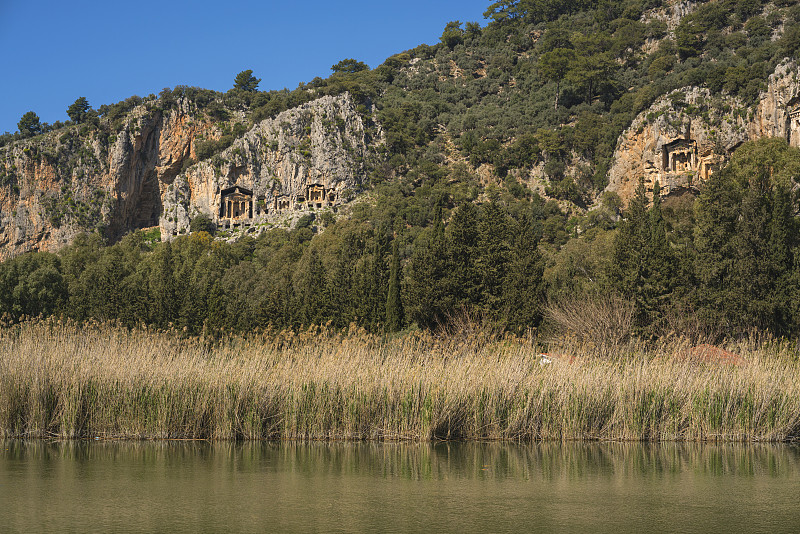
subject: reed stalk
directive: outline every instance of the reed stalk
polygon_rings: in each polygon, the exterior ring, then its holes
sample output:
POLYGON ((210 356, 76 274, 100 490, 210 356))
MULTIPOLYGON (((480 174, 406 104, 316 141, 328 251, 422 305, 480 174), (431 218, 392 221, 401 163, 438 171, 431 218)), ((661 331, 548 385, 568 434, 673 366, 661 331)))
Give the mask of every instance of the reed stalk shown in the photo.
POLYGON ((187 338, 176 332, 157 332, 146 328, 131 330, 107 324, 79 324, 46 319, 0 329, 0 436, 11 437, 255 440, 524 440, 781 441, 800 439, 800 361, 795 345, 777 340, 755 338, 728 347, 748 360, 741 366, 694 362, 677 356, 686 352, 687 342, 679 339, 654 345, 631 341, 611 348, 568 339, 559 351, 575 356, 574 362, 540 366, 538 355, 541 349, 533 341, 508 337, 408 335, 384 339, 354 329, 342 334, 315 327, 304 332, 270 332, 212 340, 201 337, 187 338))

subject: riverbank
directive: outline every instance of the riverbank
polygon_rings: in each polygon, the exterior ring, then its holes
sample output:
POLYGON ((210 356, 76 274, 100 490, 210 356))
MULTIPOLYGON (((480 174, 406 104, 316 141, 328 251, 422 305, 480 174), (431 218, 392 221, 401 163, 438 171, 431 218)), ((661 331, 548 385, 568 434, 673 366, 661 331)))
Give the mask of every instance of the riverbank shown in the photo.
POLYGON ((417 440, 457 439, 474 440, 573 440, 786 441, 800 438, 800 365, 795 348, 784 342, 750 340, 728 348, 746 360, 742 366, 687 358, 689 344, 683 340, 646 345, 634 342, 611 348, 565 341, 558 350, 569 357, 541 366, 538 346, 528 340, 474 336, 440 338, 424 334, 412 334, 389 340, 359 332, 340 334, 314 329, 299 334, 280 332, 211 340, 143 329, 131 331, 108 325, 77 325, 48 320, 0 330, 0 436, 15 437, 168 439, 417 440))

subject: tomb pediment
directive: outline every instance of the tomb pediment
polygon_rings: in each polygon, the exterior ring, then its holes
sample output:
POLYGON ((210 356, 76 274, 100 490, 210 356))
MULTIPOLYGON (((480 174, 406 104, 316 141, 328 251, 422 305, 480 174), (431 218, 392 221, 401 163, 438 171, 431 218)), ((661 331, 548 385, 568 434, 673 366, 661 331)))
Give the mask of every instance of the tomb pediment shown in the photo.
POLYGON ((243 195, 252 197, 253 191, 248 189, 241 186, 236 185, 236 186, 231 187, 221 190, 221 196, 224 197, 228 195, 237 193, 243 195))
POLYGON ((221 192, 219 215, 220 218, 229 219, 252 218, 253 214, 253 191, 237 185, 223 190, 221 192))
POLYGON ((691 139, 677 139, 662 146, 662 170, 669 173, 681 173, 694 171, 697 166, 697 144, 695 140, 691 139))

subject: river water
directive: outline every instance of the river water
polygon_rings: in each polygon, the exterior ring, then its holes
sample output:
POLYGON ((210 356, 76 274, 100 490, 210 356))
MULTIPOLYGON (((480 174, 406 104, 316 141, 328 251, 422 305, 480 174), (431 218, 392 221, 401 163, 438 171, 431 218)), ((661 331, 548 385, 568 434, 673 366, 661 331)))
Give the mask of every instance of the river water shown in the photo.
POLYGON ((800 447, 791 445, 740 445, 605 443, 546 443, 540 444, 464 443, 407 444, 345 443, 74 442, 0 441, 0 532, 533 532, 800 532, 800 447))

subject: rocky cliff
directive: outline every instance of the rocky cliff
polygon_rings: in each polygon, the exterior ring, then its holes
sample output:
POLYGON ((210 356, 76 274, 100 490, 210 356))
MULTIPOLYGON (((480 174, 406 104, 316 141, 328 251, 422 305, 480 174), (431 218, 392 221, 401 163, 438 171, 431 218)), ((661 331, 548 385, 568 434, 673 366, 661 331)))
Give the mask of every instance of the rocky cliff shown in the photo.
POLYGON ((192 219, 203 214, 222 227, 253 232, 278 224, 288 225, 303 214, 320 209, 332 209, 351 198, 363 184, 371 146, 380 139, 380 128, 372 122, 368 112, 363 117, 348 94, 335 97, 327 96, 245 128, 244 114, 235 112, 224 121, 216 120, 189 100, 181 99, 164 110, 156 97, 135 106, 121 117, 106 118, 92 125, 76 125, 0 148, 0 260, 31 250, 55 250, 68 243, 78 232, 100 230, 113 240, 132 230, 158 226, 164 239, 187 232, 192 219), (228 136, 232 125, 246 131, 225 150, 198 161, 198 145, 228 136), (240 203, 231 212, 233 199, 240 203))
POLYGON ((786 61, 777 67, 774 73, 770 76, 767 90, 761 94, 759 103, 755 111, 754 117, 749 126, 748 131, 750 138, 773 137, 785 138, 791 146, 800 147, 800 71, 796 62, 786 61))
POLYGON ((741 100, 723 95, 713 95, 706 89, 690 87, 676 91, 660 99, 646 111, 639 114, 618 141, 609 175, 608 191, 617 192, 625 204, 632 197, 639 178, 643 177, 647 188, 651 191, 654 181, 659 181, 665 194, 697 188, 726 162, 733 150, 746 141, 767 137, 783 137, 793 146, 800 146, 800 79, 797 64, 787 61, 778 66, 774 74, 770 76, 767 89, 761 93, 756 107, 747 107, 741 100))
POLYGON ((299 217, 318 210, 336 207, 352 198, 363 184, 370 147, 380 136, 380 129, 369 132, 364 120, 357 112, 349 94, 338 97, 326 96, 257 124, 241 138, 220 154, 190 167, 170 181, 162 180, 160 225, 163 238, 187 233, 192 219, 202 214, 227 230, 243 230, 253 233, 272 226, 289 226, 299 217))

